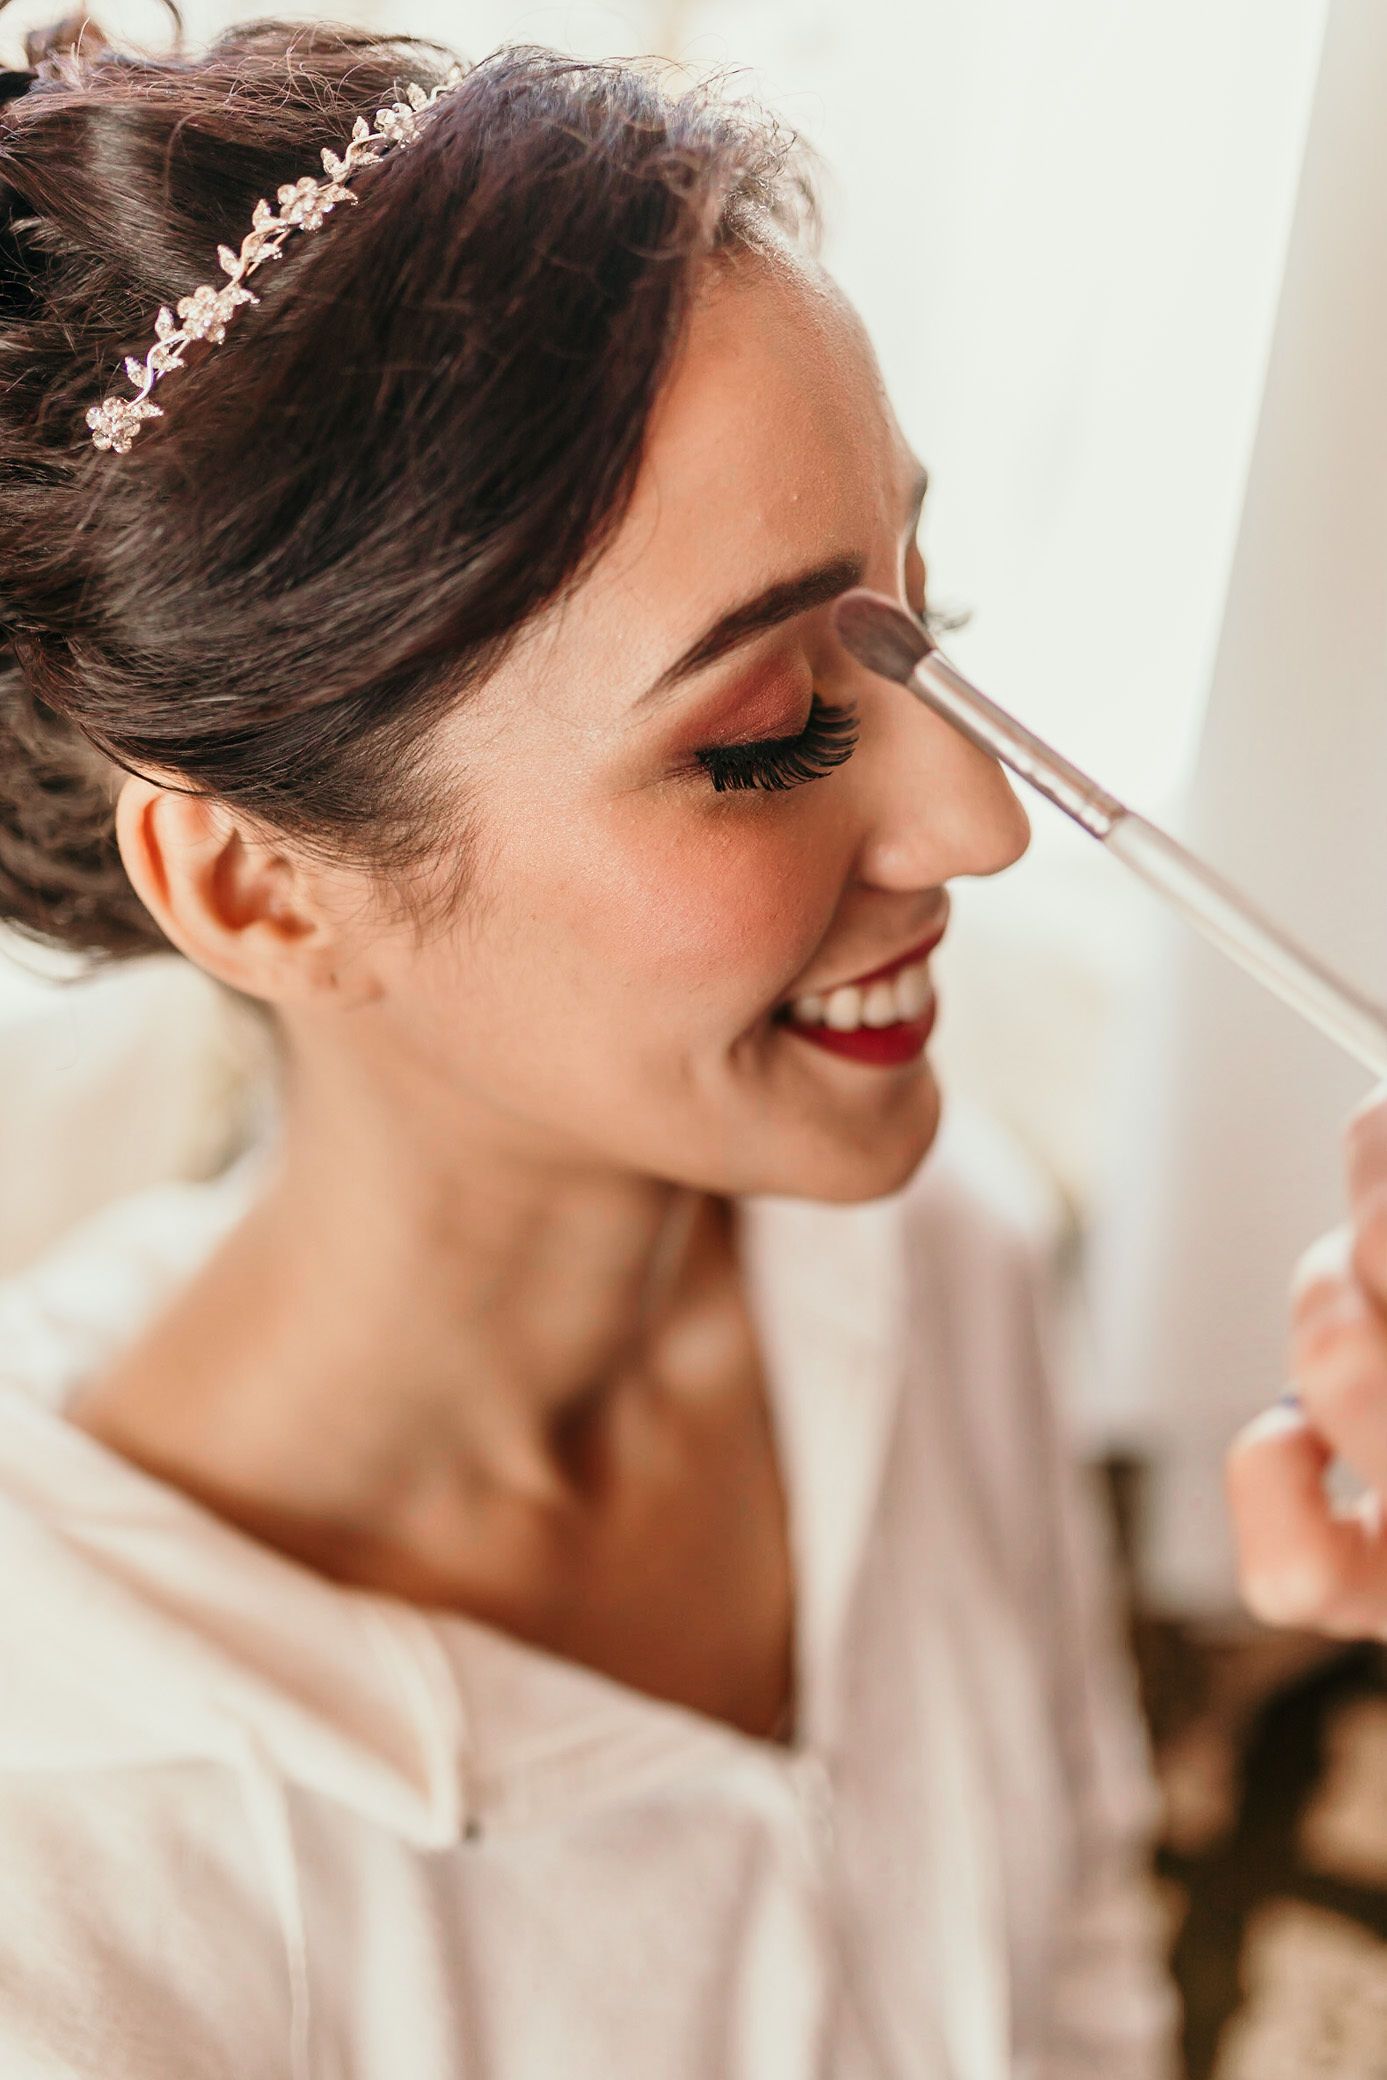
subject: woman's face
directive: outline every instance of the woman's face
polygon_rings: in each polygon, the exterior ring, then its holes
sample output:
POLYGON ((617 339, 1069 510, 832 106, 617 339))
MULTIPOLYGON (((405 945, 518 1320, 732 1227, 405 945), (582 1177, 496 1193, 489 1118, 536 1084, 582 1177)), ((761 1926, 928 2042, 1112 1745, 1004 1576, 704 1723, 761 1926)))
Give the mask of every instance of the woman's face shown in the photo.
POLYGON ((858 581, 921 610, 925 572, 916 543, 920 465, 901 437, 861 323, 821 269, 788 256, 715 266, 653 421, 632 508, 590 577, 570 601, 539 618, 501 671, 447 719, 437 747, 477 825, 472 880, 454 923, 422 947, 406 928, 371 937, 364 950, 377 995, 346 1023, 377 1076, 395 1076, 412 1118, 543 1164, 637 1171, 723 1193, 765 1192, 844 1202, 879 1196, 906 1181, 937 1131, 939 1097, 925 1051, 885 1066, 829 1051, 774 1014, 794 995, 831 990, 933 937, 947 909, 946 881, 1004 869, 1025 851, 1029 825, 1001 770, 905 693, 858 666, 833 634, 830 598, 858 581), (758 769, 751 745, 794 738, 839 708, 838 735, 758 769), (784 612, 756 615, 712 642, 706 631, 779 588, 784 612), (794 780, 786 787, 714 785, 735 769, 794 780), (671 670, 702 642, 701 662, 671 670))

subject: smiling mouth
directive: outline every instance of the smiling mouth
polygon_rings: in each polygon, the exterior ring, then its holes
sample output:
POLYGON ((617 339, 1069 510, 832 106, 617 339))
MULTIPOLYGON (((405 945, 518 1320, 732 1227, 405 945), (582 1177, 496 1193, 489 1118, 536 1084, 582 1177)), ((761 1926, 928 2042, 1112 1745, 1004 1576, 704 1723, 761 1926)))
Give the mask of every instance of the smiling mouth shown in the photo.
POLYGON ((934 992, 928 969, 928 959, 944 935, 948 914, 929 936, 882 966, 825 991, 803 993, 776 1007, 771 1022, 846 1032, 920 1021, 933 1011, 934 992))
POLYGON ((933 1005, 934 993, 926 958, 901 965, 892 975, 861 985, 845 983, 826 995, 809 993, 776 1010, 773 1022, 785 1025, 825 1028, 845 1034, 865 1028, 882 1028, 921 1020, 933 1005))

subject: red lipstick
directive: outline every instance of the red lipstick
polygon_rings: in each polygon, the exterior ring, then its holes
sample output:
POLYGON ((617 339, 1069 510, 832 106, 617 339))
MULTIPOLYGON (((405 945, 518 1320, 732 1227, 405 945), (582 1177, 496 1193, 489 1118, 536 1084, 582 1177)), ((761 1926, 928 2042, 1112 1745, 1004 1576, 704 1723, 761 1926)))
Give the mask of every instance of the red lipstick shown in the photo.
POLYGON ((826 1051, 872 1065, 891 1066, 903 1064, 917 1058, 924 1048, 935 1023, 937 1006, 933 997, 919 1018, 879 1028, 862 1027, 846 1033, 821 1025, 806 1026, 787 1021, 784 1029, 797 1037, 826 1051))
MULTIPOLYGON (((876 1066, 897 1066, 919 1057, 937 1017, 937 1006, 933 991, 916 1015, 881 1026, 861 1026, 845 1032, 823 1023, 804 1023, 794 1018, 789 1003, 776 1012, 776 1020, 802 1039, 836 1054, 876 1066)), ((948 922, 948 907, 930 935, 874 969, 820 991, 796 993, 802 995, 814 994, 826 1000, 836 988, 863 987, 894 977, 900 970, 925 960, 943 938, 948 922)))

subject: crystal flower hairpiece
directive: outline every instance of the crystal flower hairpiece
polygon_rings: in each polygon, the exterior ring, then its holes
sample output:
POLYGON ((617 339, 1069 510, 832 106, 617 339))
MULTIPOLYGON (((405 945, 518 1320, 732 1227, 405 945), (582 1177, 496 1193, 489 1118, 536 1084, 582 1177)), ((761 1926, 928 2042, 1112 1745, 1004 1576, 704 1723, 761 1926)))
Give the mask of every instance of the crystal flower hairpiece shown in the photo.
POLYGON ((173 368, 183 366, 182 348, 195 339, 220 344, 237 305, 261 301, 244 286, 244 279, 266 260, 277 259, 290 232, 318 230, 338 201, 357 202, 361 199, 343 184, 361 165, 377 162, 390 146, 408 147, 418 140, 426 112, 465 77, 464 67, 454 64, 443 81, 427 93, 414 81, 406 86, 407 99, 376 110, 376 130, 360 115, 342 158, 326 147, 320 155, 328 180, 306 176, 278 188, 278 216, 263 198, 255 204, 251 226, 238 253, 223 244, 217 257, 229 281, 223 286, 202 285, 177 302, 176 313, 163 306, 156 320, 157 337, 144 362, 127 356, 124 371, 138 392, 130 399, 110 395, 84 415, 97 449, 128 453, 143 420, 164 414, 148 397, 153 385, 173 368))

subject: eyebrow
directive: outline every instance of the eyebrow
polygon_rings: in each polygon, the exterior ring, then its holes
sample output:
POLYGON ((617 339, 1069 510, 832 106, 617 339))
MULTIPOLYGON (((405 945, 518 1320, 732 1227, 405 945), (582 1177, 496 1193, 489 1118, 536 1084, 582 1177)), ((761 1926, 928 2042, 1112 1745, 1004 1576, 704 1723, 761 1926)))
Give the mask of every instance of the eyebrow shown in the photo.
MULTIPOLYGON (((763 633, 861 584, 865 571, 864 558, 854 555, 835 558, 775 583, 720 616, 636 699, 631 708, 636 711, 668 695, 679 684, 763 633)), ((912 481, 907 507, 907 526, 917 522, 929 484, 928 471, 920 464, 912 481)))

